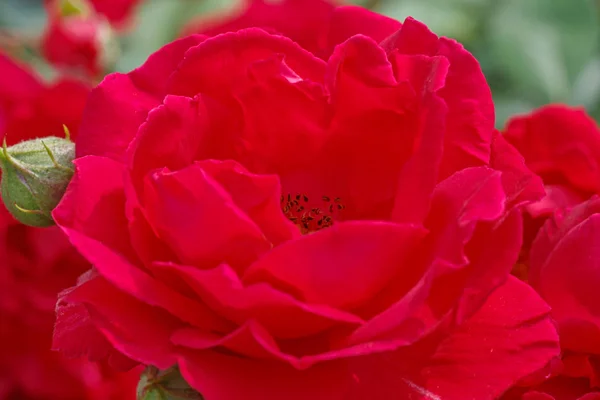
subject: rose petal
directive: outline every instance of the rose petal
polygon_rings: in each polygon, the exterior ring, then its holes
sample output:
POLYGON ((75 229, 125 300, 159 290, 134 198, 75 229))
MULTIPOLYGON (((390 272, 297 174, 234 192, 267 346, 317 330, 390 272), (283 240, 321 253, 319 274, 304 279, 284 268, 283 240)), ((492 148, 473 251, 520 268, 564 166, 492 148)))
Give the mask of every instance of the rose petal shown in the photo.
POLYGON ((504 190, 507 196, 507 207, 517 206, 521 204, 541 199, 544 195, 544 189, 543 182, 540 177, 536 175, 526 167, 524 158, 513 146, 508 143, 498 131, 495 131, 492 143, 492 152, 489 166, 502 172, 502 179, 504 190))
POLYGON ((283 54, 286 65, 301 77, 316 82, 321 82, 325 67, 324 62, 300 47, 289 39, 281 36, 270 35, 260 29, 254 28, 248 28, 237 32, 225 33, 209 39, 198 45, 189 49, 182 62, 170 78, 168 82, 169 93, 192 97, 200 93, 207 94, 216 98, 231 96, 227 91, 234 90, 237 83, 246 73, 248 66, 257 61, 267 59, 277 54, 283 54))
MULTIPOLYGON (((532 284, 542 296, 553 308, 553 316, 559 325, 563 347, 570 350, 588 353, 600 353, 600 308, 597 301, 597 288, 600 283, 599 265, 600 255, 596 253, 598 248, 593 242, 600 236, 600 214, 595 213, 577 224, 580 219, 570 215, 562 222, 559 239, 551 249, 543 263, 538 263, 538 253, 550 250, 541 248, 546 242, 543 237, 549 231, 545 228, 541 231, 533 245, 531 256, 531 274, 532 284), (564 229, 567 225, 572 229, 564 229)), ((572 214, 576 215, 586 208, 590 211, 591 204, 584 203, 573 210, 572 214)), ((587 203, 594 202, 597 208, 598 200, 594 199, 587 203)))
POLYGON ((118 160, 123 160, 127 147, 150 110, 160 104, 165 94, 165 83, 168 77, 179 63, 187 49, 203 41, 204 37, 199 35, 195 35, 170 43, 152 55, 142 66, 128 74, 115 73, 107 76, 91 93, 83 117, 80 128, 81 134, 78 138, 77 145, 77 157, 82 157, 88 155, 98 155, 105 156, 118 160))
POLYGON ((369 299, 386 285, 408 262, 411 251, 426 233, 416 226, 379 222, 356 221, 335 224, 331 227, 283 244, 272 250, 248 268, 243 277, 245 284, 264 281, 291 287, 298 296, 308 303, 327 305, 336 308, 348 310, 360 305, 369 299))
POLYGON ((538 370, 559 354, 558 336, 549 315, 550 309, 529 286, 511 277, 506 284, 497 289, 487 300, 484 306, 456 332, 444 340, 422 373, 427 382, 425 387, 432 391, 442 399, 487 398, 496 398, 522 378, 538 370))
POLYGON ((201 168, 199 164, 194 164, 177 172, 157 171, 147 176, 145 190, 145 212, 150 223, 159 236, 176 254, 181 262, 188 265, 194 265, 200 268, 212 268, 224 262, 229 263, 237 269, 243 269, 271 247, 258 226, 235 204, 230 194, 201 168))
POLYGON ((217 104, 203 97, 193 98, 169 95, 165 97, 163 104, 149 112, 146 122, 142 124, 128 151, 129 165, 132 183, 137 192, 138 200, 143 201, 143 178, 152 170, 165 167, 176 171, 187 166, 197 159, 208 158, 234 158, 234 154, 226 149, 231 147, 234 137, 227 137, 228 130, 219 117, 219 108, 217 104))
POLYGON ((74 163, 76 171, 61 202, 53 212, 53 217, 56 223, 62 228, 75 229, 89 237, 100 241, 106 246, 115 250, 131 260, 137 259, 130 246, 124 209, 125 199, 123 188, 124 166, 107 158, 91 156, 77 159, 74 163))
POLYGON ((203 16, 193 20, 184 27, 182 36, 186 36, 191 33, 200 33, 212 36, 227 32, 231 32, 251 27, 258 27, 272 33, 277 33, 289 38, 300 44, 304 48, 318 55, 322 52, 323 41, 329 25, 331 14, 335 7, 334 2, 327 0, 283 0, 275 2, 260 0, 250 0, 239 3, 236 9, 217 16, 213 15, 203 16))
POLYGON ((276 246, 286 241, 298 238, 301 234, 299 230, 281 211, 281 186, 277 175, 262 175, 252 174, 239 164, 233 161, 226 161, 205 160, 196 163, 227 191, 236 205, 259 226, 262 232, 271 243, 276 246))
POLYGON ((513 118, 509 121, 505 130, 505 138, 523 154, 529 168, 543 177, 546 184, 567 184, 577 190, 585 192, 600 192, 600 132, 594 120, 581 108, 574 108, 561 105, 548 105, 537 110, 530 114, 513 118))
POLYGON ((350 377, 342 364, 330 364, 313 367, 301 372, 280 362, 260 361, 209 351, 190 352, 179 358, 179 364, 182 374, 188 383, 209 399, 226 400, 237 400, 242 398, 272 400, 284 399, 295 400, 315 399, 342 400, 353 399, 347 396, 352 392, 343 386, 350 377))
POLYGON ((327 45, 325 55, 331 54, 336 46, 342 43, 351 37, 358 34, 367 36, 371 38, 376 42, 380 42, 384 39, 398 30, 402 26, 401 23, 393 19, 357 6, 344 6, 340 7, 336 7, 331 17, 329 32, 327 38, 327 45))
POLYGON ((157 263, 154 268, 163 268, 173 274, 178 274, 210 308, 220 315, 241 325, 247 321, 254 319, 267 329, 270 334, 277 338, 300 338, 316 334, 334 326, 339 326, 350 328, 365 322, 353 314, 322 305, 311 305, 297 300, 292 296, 265 283, 254 284, 245 286, 232 268, 224 264, 211 270, 202 270, 192 267, 173 264, 157 263))
POLYGON ((490 90, 477 60, 456 41, 445 38, 438 38, 423 24, 411 18, 407 18, 401 29, 382 42, 382 47, 390 53, 396 51, 402 54, 418 54, 432 56, 443 56, 448 59, 450 66, 444 87, 439 91, 439 95, 444 99, 448 107, 446 133, 444 141, 444 157, 441 169, 441 180, 455 172, 467 167, 487 165, 490 157, 490 146, 494 129, 494 109, 490 90))
POLYGON ((173 349, 169 340, 170 333, 183 323, 166 312, 138 301, 117 289, 101 277, 97 277, 86 282, 72 291, 65 297, 65 301, 75 304, 85 304, 96 329, 117 349, 127 356, 139 362, 158 366, 160 368, 168 368, 175 363, 173 349))

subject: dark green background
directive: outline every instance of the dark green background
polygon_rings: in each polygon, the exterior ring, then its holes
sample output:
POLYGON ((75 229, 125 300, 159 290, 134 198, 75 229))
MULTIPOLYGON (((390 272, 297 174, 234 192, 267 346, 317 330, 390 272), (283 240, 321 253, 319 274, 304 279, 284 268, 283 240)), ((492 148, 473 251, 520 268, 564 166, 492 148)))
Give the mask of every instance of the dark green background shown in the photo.
MULTIPOLYGON (((493 92, 497 113, 497 126, 502 126, 507 117, 550 102, 560 102, 585 106, 596 118, 600 118, 600 69, 599 24, 600 0, 358 0, 353 3, 368 5, 378 11, 400 20, 410 15, 428 24, 436 33, 459 40, 479 59, 493 92)), ((136 28, 121 40, 121 54, 115 68, 124 71, 136 67, 153 51, 176 36, 182 24, 194 16, 220 8, 230 7, 234 0, 147 0, 139 10, 136 28)), ((5 41, 7 35, 34 40, 44 28, 45 22, 40 0, 0 0, 0 32, 5 41)), ((51 72, 31 51, 20 50, 17 56, 29 59, 45 76, 51 72)))

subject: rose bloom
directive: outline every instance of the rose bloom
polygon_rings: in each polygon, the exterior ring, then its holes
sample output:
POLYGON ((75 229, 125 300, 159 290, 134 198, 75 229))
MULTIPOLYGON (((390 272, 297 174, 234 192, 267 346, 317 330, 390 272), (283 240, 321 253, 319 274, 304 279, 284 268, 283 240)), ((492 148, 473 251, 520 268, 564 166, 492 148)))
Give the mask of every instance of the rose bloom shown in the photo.
POLYGON ((505 139, 518 149, 523 156, 528 167, 543 179, 546 192, 546 196, 541 200, 527 206, 525 229, 526 233, 524 254, 524 263, 530 245, 538 231, 546 220, 554 211, 572 207, 588 199, 594 194, 600 194, 600 132, 594 120, 581 108, 570 107, 565 105, 556 104, 542 107, 529 114, 515 117, 508 122, 504 132, 505 139))
POLYGON ((520 206, 543 197, 542 183, 525 166, 519 154, 494 131, 494 112, 490 92, 476 59, 455 41, 438 37, 412 18, 400 23, 356 7, 336 8, 329 30, 339 44, 325 60, 317 57, 286 37, 252 28, 210 37, 193 35, 165 46, 130 74, 111 74, 93 91, 86 108, 77 145, 76 175, 53 217, 75 246, 96 268, 59 299, 54 346, 68 353, 122 356, 163 370, 177 364, 186 380, 208 400, 261 399, 439 399, 495 399, 522 378, 542 368, 559 354, 558 338, 546 305, 530 287, 509 275, 523 241, 520 206))
POLYGON ((552 308, 552 315, 558 327, 562 352, 562 362, 555 369, 550 380, 537 387, 532 388, 525 398, 534 398, 532 392, 549 396, 538 398, 563 400, 580 399, 600 399, 600 308, 597 299, 597 288, 600 283, 600 273, 595 243, 600 239, 600 198, 595 196, 589 200, 576 206, 567 212, 557 212, 546 222, 533 243, 530 254, 529 282, 549 304, 552 308))
POLYGON ((6 135, 8 144, 14 144, 24 140, 46 135, 63 136, 64 124, 75 134, 78 130, 82 112, 90 90, 87 85, 71 78, 63 77, 49 84, 44 82, 27 67, 16 62, 0 52, 0 132, 6 135))
MULTIPOLYGON (((55 317, 54 311, 58 293, 76 283, 77 277, 89 268, 89 264, 74 250, 58 228, 38 229, 21 225, 2 207, 0 216, 0 399, 59 399, 63 400, 102 399, 131 399, 135 390, 134 375, 116 376, 109 368, 81 360, 67 360, 62 354, 50 351, 55 317)), ((0 55, 0 130, 5 133, 9 144, 43 135, 48 132, 58 135, 63 134, 62 122, 71 127, 72 134, 76 136, 83 105, 90 88, 73 80, 62 80, 47 86, 29 71, 4 55, 0 55)))
MULTIPOLYGON (((505 136, 524 155, 526 164, 543 178, 547 194, 542 200, 527 206, 525 237, 522 263, 518 271, 537 290, 553 309, 552 315, 558 325, 562 350, 562 362, 554 367, 550 374, 551 379, 531 389, 525 396, 539 396, 558 399, 600 398, 598 377, 600 361, 600 314, 592 288, 598 280, 593 244, 597 239, 593 229, 599 208, 597 198, 585 201, 595 194, 600 193, 600 132, 594 120, 582 109, 559 105, 549 105, 536 110, 530 114, 513 118, 507 125, 505 136)), ((526 391, 521 389, 514 393, 526 391)))

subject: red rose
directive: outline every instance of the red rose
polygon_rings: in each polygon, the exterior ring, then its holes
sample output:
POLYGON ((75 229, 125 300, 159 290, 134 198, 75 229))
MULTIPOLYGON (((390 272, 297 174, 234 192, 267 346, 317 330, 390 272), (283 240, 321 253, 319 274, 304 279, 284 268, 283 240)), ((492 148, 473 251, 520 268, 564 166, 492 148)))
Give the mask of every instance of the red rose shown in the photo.
POLYGON ((584 399, 600 398, 600 308, 597 299, 597 289, 600 282, 600 272, 596 250, 596 244, 600 237, 600 198, 595 197, 575 207, 566 213, 558 211, 546 222, 533 243, 530 254, 529 282, 552 308, 552 316, 558 327, 562 351, 562 363, 553 373, 556 377, 532 390, 551 394, 557 399, 574 399, 589 393, 584 399))
POLYGON ((165 46, 133 73, 109 75, 91 94, 77 144, 76 176, 53 217, 97 272, 60 298, 54 346, 68 352, 117 355, 115 350, 138 362, 166 369, 177 363, 188 382, 208 400, 252 399, 285 399, 496 398, 518 380, 547 364, 560 351, 548 308, 528 285, 508 276, 521 248, 521 217, 517 205, 542 197, 542 186, 525 167, 518 153, 493 130, 494 114, 490 92, 476 60, 456 42, 435 36, 422 24, 409 18, 403 25, 357 8, 338 8, 335 13, 340 44, 325 62, 287 38, 254 28, 212 37, 192 36, 165 46))
POLYGON ((45 84, 26 67, 18 64, 0 52, 0 132, 5 135, 9 144, 17 143, 23 140, 50 135, 59 136, 63 135, 63 125, 67 126, 73 135, 77 134, 81 117, 90 88, 81 82, 68 78, 62 78, 50 84, 45 84))
POLYGON ((565 375, 589 378, 593 386, 600 388, 600 310, 596 290, 600 280, 600 273, 597 263, 599 258, 595 254, 595 244, 600 237, 597 230, 600 219, 600 199, 595 197, 577 206, 567 213, 557 213, 545 224, 532 245, 530 261, 530 283, 552 307, 552 314, 558 325, 564 362, 566 369, 565 375))
POLYGON ((594 194, 600 194, 600 131, 594 121, 583 109, 573 108, 563 105, 549 105, 536 110, 530 114, 513 118, 508 122, 504 136, 509 142, 519 150, 524 157, 527 165, 531 170, 543 178, 547 195, 543 199, 528 206, 526 215, 524 257, 525 261, 531 242, 544 222, 555 210, 571 207, 584 201, 594 194))
POLYGON ((513 118, 508 122, 504 137, 522 153, 528 167, 542 178, 546 187, 547 195, 543 200, 528 207, 533 217, 548 216, 557 208, 571 207, 582 202, 594 194, 600 194, 600 132, 594 120, 582 109, 559 105, 551 105, 540 108, 528 115, 513 118))

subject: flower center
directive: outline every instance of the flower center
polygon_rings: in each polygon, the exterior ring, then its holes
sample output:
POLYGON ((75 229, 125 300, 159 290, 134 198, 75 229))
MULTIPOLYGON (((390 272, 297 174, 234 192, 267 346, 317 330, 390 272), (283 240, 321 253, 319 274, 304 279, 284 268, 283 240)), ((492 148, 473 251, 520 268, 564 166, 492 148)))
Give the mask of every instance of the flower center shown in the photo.
POLYGON ((303 234, 314 232, 328 227, 332 225, 337 214, 345 208, 340 198, 334 198, 327 196, 322 196, 319 202, 310 201, 308 195, 302 194, 297 194, 293 195, 289 193, 286 195, 282 195, 280 202, 283 213, 288 219, 298 226, 303 234), (319 203, 321 206, 314 206, 319 203))

